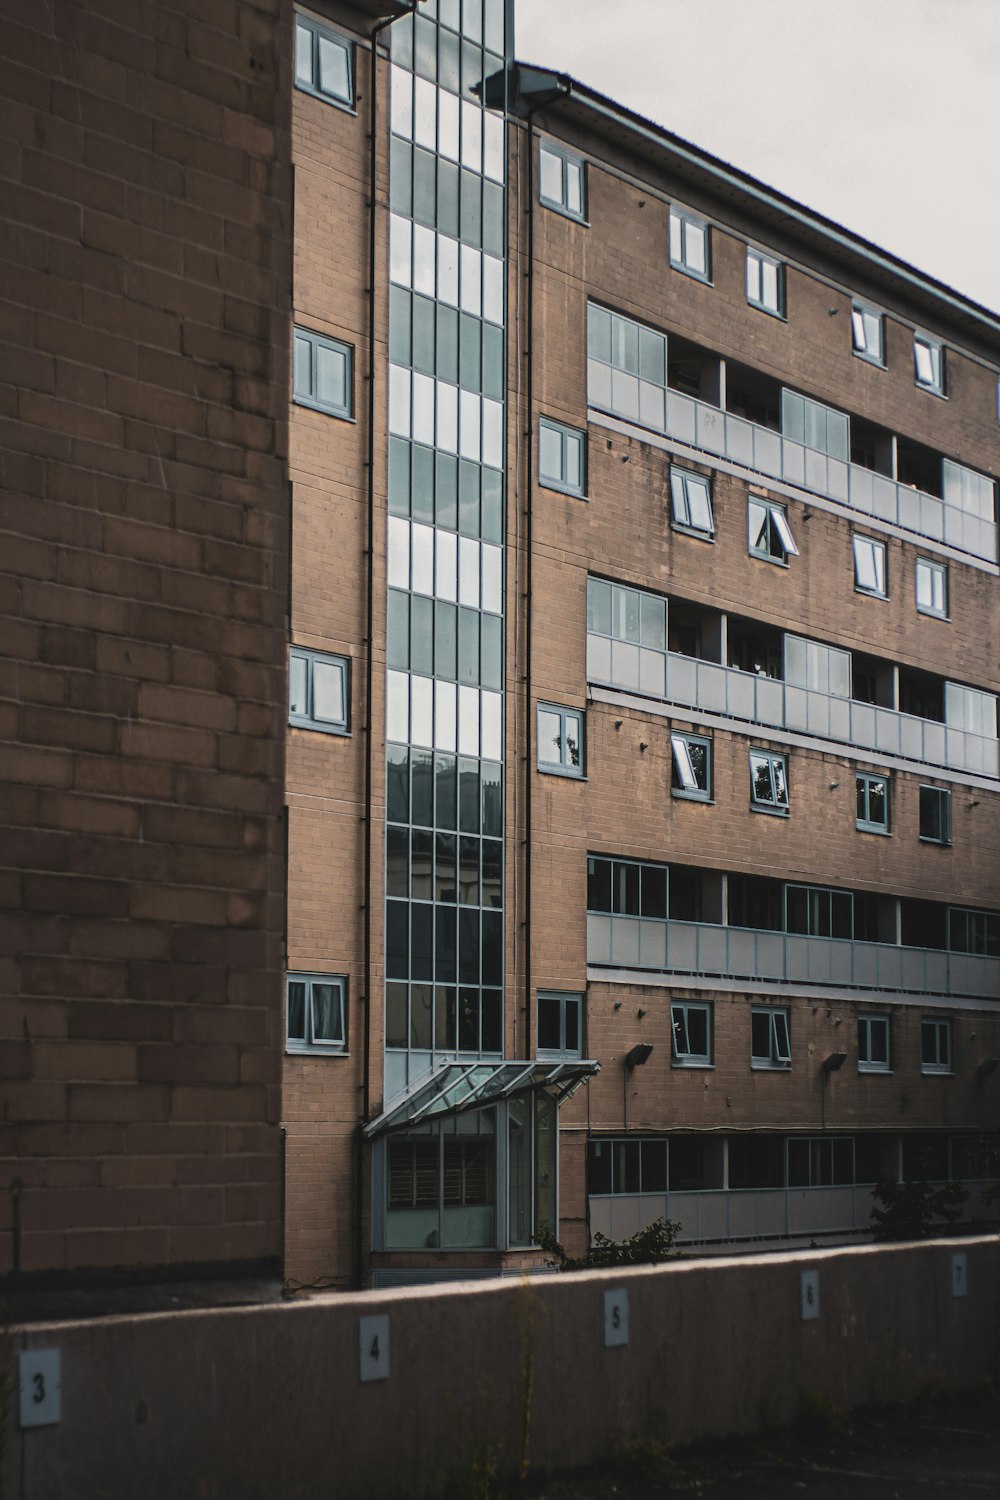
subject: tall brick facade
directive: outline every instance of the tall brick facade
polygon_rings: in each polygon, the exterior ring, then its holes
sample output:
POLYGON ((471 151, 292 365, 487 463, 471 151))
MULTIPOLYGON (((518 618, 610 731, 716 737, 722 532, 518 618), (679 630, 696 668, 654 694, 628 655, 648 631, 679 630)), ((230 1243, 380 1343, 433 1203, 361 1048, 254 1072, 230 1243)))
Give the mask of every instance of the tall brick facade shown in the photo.
POLYGON ((277 1266, 280 1249, 279 1067, 284 917, 283 763, 286 690, 290 8, 278 0, 169 0, 153 5, 69 0, 54 6, 4 5, 0 26, 3 168, 0 580, 0 973, 2 977, 0 1261, 5 1274, 277 1266))
POLYGON ((514 62, 511 0, 173 0, 142 6, 69 0, 38 15, 1 7, 5 199, 3 328, 0 712, 4 1270, 22 1273, 277 1263, 292 1284, 334 1286, 542 1268, 542 1229, 579 1251, 595 1231, 622 1235, 664 1213, 692 1247, 865 1233, 876 1175, 977 1176, 976 1140, 1000 1115, 997 409, 1000 322, 983 308, 576 83, 514 62))
POLYGON ((997 1120, 998 981, 995 462, 1000 329, 990 314, 563 77, 514 66, 501 4, 442 0, 380 26, 372 75, 372 7, 319 0, 296 11, 294 315, 304 357, 293 399, 292 651, 302 682, 289 733, 289 965, 284 1114, 288 1135, 287 1272, 301 1283, 389 1282, 538 1266, 537 1230, 552 1227, 578 1252, 594 1230, 622 1234, 665 1212, 691 1244, 865 1232, 874 1175, 927 1169, 974 1177, 974 1137, 997 1120), (487 752, 461 719, 503 686, 503 877, 482 807, 453 808, 455 764, 477 798, 487 752), (674 742, 687 734, 710 747, 710 792, 678 797, 674 742), (777 508, 799 549, 786 558, 747 545, 752 506, 777 508), (309 719, 315 671, 348 674, 349 722, 309 719), (494 1031, 483 916, 500 911, 504 935, 502 1016, 494 1031), (503 677, 492 677, 486 577, 503 551, 503 677), (763 809, 750 794, 750 750, 787 775, 788 805, 763 809), (681 470, 710 497, 711 528, 679 524, 672 485, 681 470), (310 359, 351 359, 353 390, 317 400, 310 359), (946 400, 915 379, 915 339, 945 348, 946 400), (491 399, 503 403, 507 445, 501 477, 480 442, 491 399), (779 305, 748 296, 748 247, 776 271, 779 305), (709 252, 689 276, 671 209, 709 252), (855 548, 881 560, 883 589, 857 587, 855 548), (462 1109, 456 1059, 496 1103, 462 1109), (831 694, 796 673, 805 659, 850 679, 831 694), (946 611, 917 598, 917 570, 948 584, 946 611), (876 318, 878 358, 858 357, 858 309, 876 318), (655 916, 638 901, 640 864, 663 907, 655 916), (824 432, 793 445, 794 409, 824 432), (506 245, 506 297, 486 308, 506 245), (935 839, 927 818, 950 808, 949 836, 935 839), (640 639, 639 613, 648 610, 663 639, 640 639), (558 1162, 549 1153, 561 1067, 558 1162), (851 450, 826 452, 826 417, 851 450), (489 351, 502 330, 506 359, 495 377, 489 351), (503 529, 496 532, 486 490, 500 495, 503 529), (506 171, 489 152, 506 126, 506 171), (870 792, 875 822, 857 812, 870 792))

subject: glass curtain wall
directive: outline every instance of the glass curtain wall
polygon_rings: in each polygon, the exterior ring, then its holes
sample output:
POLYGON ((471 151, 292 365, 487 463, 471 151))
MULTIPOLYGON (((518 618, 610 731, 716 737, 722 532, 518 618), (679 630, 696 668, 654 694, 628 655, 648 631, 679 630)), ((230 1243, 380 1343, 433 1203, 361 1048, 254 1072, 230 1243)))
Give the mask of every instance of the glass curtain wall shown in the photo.
MULTIPOLYGON (((391 28, 389 488, 388 509, 386 941, 385 1094, 388 1099, 429 1071, 442 1057, 503 1055, 504 886, 503 647, 506 252, 506 132, 503 112, 483 107, 482 80, 504 68, 505 0, 430 0, 391 28)), ((485 1232, 485 1204, 479 1204, 465 1227, 471 1238, 485 1232)))

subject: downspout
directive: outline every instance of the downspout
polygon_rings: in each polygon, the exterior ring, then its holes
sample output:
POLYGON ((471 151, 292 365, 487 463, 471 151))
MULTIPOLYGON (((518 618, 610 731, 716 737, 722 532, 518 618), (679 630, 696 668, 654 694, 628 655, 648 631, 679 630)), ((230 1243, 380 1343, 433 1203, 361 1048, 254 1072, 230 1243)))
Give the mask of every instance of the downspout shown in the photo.
MULTIPOLYGON (((364 1127, 370 1116, 372 929, 371 906, 372 878, 372 732, 374 589, 376 329, 376 263, 377 241, 376 206, 377 184, 377 75, 379 34, 401 17, 391 15, 375 23, 370 33, 369 136, 369 240, 367 498, 366 545, 366 644, 364 837, 364 913, 363 936, 364 1009, 362 1117, 356 1135, 354 1282, 359 1288, 363 1285, 365 1184, 364 1127)), ((415 12, 420 0, 411 0, 408 15, 415 12)))
POLYGON ((525 685, 526 722, 525 793, 525 854, 524 903, 525 917, 524 1004, 525 1020, 524 1055, 527 1059, 534 1055, 532 1015, 532 796, 535 767, 535 717, 532 712, 533 612, 533 497, 534 475, 534 362, 533 351, 535 266, 534 261, 535 151, 534 117, 538 110, 551 103, 553 95, 549 94, 539 99, 526 110, 528 141, 528 226, 527 243, 526 374, 527 425, 526 429, 527 501, 525 544, 527 553, 525 578, 526 600, 525 685))

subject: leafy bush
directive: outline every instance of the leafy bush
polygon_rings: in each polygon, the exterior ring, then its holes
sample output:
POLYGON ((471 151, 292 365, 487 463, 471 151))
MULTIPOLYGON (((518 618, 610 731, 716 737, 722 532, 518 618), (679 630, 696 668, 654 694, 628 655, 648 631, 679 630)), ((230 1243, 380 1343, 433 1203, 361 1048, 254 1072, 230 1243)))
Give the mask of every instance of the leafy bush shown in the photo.
POLYGON ((880 1180, 872 1191, 876 1204, 872 1211, 874 1223, 873 1238, 879 1242, 921 1239, 931 1237, 960 1219, 968 1194, 957 1182, 934 1187, 925 1180, 911 1180, 900 1183, 890 1176, 880 1180))
POLYGON ((560 1242, 552 1235, 546 1232, 540 1238, 540 1246, 550 1257, 550 1263, 565 1272, 589 1269, 639 1265, 656 1264, 680 1255, 673 1247, 681 1226, 678 1222, 662 1219, 656 1220, 625 1240, 616 1242, 599 1233, 594 1234, 592 1243, 583 1258, 568 1257, 560 1242))

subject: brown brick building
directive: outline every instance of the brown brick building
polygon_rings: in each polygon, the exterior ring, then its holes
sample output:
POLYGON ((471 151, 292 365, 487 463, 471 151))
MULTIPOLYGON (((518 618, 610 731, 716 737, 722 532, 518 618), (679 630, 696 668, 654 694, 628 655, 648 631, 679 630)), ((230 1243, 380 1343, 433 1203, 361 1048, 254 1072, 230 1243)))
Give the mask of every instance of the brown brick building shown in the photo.
POLYGON ((542 1227, 578 1251, 595 1230, 619 1237, 664 1214, 692 1246, 863 1234, 879 1175, 977 1178, 976 1138, 997 1124, 1000 974, 996 470, 1000 320, 957 293, 565 77, 516 64, 504 0, 218 5, 160 8, 143 43, 74 5, 80 32, 51 38, 11 24, 15 144, 23 290, 8 311, 26 373, 10 396, 23 494, 8 512, 15 657, 1 722, 10 742, 13 893, 18 940, 7 1029, 25 1100, 8 1108, 23 1268, 118 1261, 139 1184, 165 1225, 135 1261, 250 1259, 275 1252, 276 1072, 283 1038, 284 1268, 293 1283, 342 1285, 536 1268, 542 1227), (93 124, 16 49, 72 42, 93 124), (170 74, 182 40, 204 64, 170 74), (205 1253, 170 1218, 193 1212, 205 1253), (73 160, 76 203, 51 162, 73 160), (130 152, 101 145, 131 124, 130 152), (127 81, 113 52, 136 47, 127 81))
POLYGON ((290 17, 278 0, 174 0, 143 6, 68 1, 55 6, 4 6, 0 27, 2 166, 0 482, 0 1275, 70 1280, 89 1274, 276 1271, 280 1254, 280 1060, 285 883, 282 779, 286 690, 290 45, 290 17))

